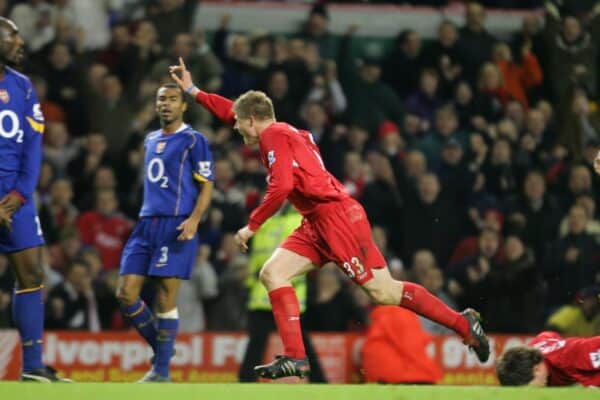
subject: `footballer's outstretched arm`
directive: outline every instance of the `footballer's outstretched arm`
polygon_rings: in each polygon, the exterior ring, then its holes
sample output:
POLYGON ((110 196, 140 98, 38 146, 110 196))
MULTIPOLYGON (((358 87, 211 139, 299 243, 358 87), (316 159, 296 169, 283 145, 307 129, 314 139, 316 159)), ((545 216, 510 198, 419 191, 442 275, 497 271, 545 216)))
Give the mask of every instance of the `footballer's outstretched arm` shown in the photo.
POLYGON ((180 235, 178 236, 178 240, 191 240, 194 236, 197 230, 199 224, 202 218, 209 206, 211 201, 214 184, 214 181, 205 181, 201 183, 201 190, 193 210, 189 217, 181 223, 177 229, 181 231, 180 235))
POLYGON ((184 91, 194 97, 197 102, 202 105, 226 124, 233 126, 235 123, 235 119, 233 111, 233 102, 227 98, 214 94, 205 92, 196 87, 192 80, 190 71, 188 71, 182 58, 180 56, 179 61, 179 65, 169 67, 169 71, 172 78, 184 91))
POLYGON ((190 156, 193 168, 192 175, 194 179, 201 185, 194 209, 188 218, 179 225, 178 230, 182 231, 177 240, 191 240, 195 235, 199 224, 210 204, 214 185, 213 162, 213 157, 208 143, 205 138, 200 135, 195 135, 192 142, 190 156))

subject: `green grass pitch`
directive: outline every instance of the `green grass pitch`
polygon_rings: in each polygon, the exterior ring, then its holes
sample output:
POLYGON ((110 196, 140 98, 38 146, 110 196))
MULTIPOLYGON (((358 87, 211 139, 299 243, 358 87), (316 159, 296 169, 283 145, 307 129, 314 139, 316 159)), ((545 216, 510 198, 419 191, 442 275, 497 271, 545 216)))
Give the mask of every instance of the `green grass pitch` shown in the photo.
POLYGON ((112 383, 39 384, 32 383, 0 382, 0 399, 31 400, 94 400, 98 399, 109 400, 180 400, 187 399, 210 400, 368 400, 537 400, 583 400, 600 399, 600 389, 572 388, 510 388, 488 387, 426 386, 364 385, 295 385, 273 384, 147 384, 112 383))

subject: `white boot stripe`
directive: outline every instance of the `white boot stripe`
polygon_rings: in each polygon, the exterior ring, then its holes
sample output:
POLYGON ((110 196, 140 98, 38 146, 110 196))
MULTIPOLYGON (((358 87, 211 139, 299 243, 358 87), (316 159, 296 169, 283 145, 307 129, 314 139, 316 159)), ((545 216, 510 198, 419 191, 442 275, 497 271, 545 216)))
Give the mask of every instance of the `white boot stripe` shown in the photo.
POLYGON ((36 381, 38 382, 51 383, 51 380, 47 378, 42 376, 24 373, 22 374, 22 378, 24 378, 36 381))

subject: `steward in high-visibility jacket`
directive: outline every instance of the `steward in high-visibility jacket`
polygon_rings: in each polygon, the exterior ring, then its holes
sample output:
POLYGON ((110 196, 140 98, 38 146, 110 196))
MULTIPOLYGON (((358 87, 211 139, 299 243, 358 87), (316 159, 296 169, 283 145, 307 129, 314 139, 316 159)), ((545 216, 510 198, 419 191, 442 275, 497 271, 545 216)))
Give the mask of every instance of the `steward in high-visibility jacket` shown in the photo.
MULTIPOLYGON (((267 290, 258 278, 261 268, 273 253, 276 248, 301 224, 302 216, 287 202, 277 214, 268 219, 254 235, 252 240, 248 266, 249 272, 249 276, 246 282, 249 290, 248 304, 247 307, 249 311, 271 311, 272 309, 267 290)), ((306 276, 302 275, 292 280, 292 284, 297 295, 300 307, 300 313, 304 312, 306 308, 306 276)))

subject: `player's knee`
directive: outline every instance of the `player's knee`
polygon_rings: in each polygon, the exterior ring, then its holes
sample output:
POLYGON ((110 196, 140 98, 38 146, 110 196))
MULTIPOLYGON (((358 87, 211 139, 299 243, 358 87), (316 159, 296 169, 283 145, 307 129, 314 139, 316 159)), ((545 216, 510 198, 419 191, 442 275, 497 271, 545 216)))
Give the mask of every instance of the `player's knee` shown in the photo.
POLYGON ((395 285, 387 285, 379 287, 373 288, 369 290, 369 294, 371 298, 376 304, 385 305, 399 305, 400 301, 401 290, 396 290, 395 285))
POLYGON ((172 310, 177 308, 177 303, 175 299, 157 299, 157 311, 160 313, 166 313, 172 310))
POLYGON ((271 284, 272 275, 271 271, 268 269, 267 265, 264 265, 261 269, 259 273, 259 279, 262 284, 266 287, 269 288, 270 282, 271 284))
POLYGON ((281 276, 281 275, 278 271, 278 269, 273 267, 273 265, 266 263, 261 269, 259 275, 259 279, 263 285, 268 289, 266 290, 272 290, 285 284, 285 278, 281 276))
POLYGON ((24 289, 36 288, 43 284, 44 278, 44 271, 39 265, 30 264, 21 266, 19 273, 17 275, 19 288, 24 289))
POLYGON ((135 291, 129 289, 126 285, 119 285, 117 288, 116 293, 116 297, 118 302, 123 305, 130 305, 134 304, 137 300, 137 294, 133 292, 135 291))
POLYGON ((388 295, 387 291, 381 290, 374 290, 370 292, 370 295, 372 299, 376 304, 383 305, 389 305, 393 304, 392 297, 388 295))
POLYGON ((158 311, 162 313, 167 312, 177 307, 177 297, 176 293, 172 293, 164 291, 157 291, 157 295, 156 298, 158 311))

